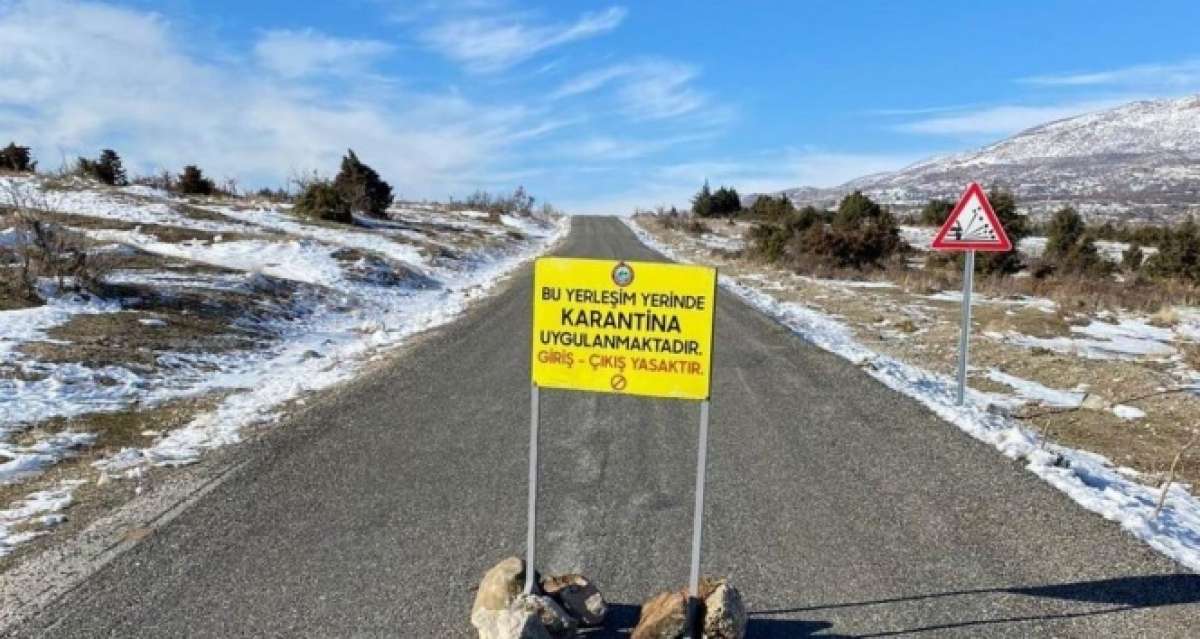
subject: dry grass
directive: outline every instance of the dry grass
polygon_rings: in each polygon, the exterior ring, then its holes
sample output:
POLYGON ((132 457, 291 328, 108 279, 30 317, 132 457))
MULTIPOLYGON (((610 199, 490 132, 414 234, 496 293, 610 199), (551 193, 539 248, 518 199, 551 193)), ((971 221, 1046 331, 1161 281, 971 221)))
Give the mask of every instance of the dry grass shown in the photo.
MULTIPOLYGON (((1126 422, 1107 410, 1065 410, 1028 406, 1019 411, 1028 426, 1061 445, 1103 454, 1117 464, 1141 471, 1145 482, 1154 486, 1164 479, 1174 457, 1200 419, 1200 397, 1185 393, 1159 391, 1177 387, 1176 361, 1091 360, 1041 349, 1030 349, 987 338, 983 333, 1012 331, 1043 338, 1069 335, 1071 326, 1096 320, 1093 311, 1121 309, 1159 311, 1155 322, 1174 325, 1180 317, 1174 306, 1188 303, 1194 291, 1171 284, 1146 287, 1116 282, 1038 281, 1027 278, 977 278, 978 289, 988 300, 974 305, 971 365, 977 369, 968 382, 974 389, 1011 395, 1013 389, 988 379, 983 373, 992 368, 1057 389, 1083 388, 1110 404, 1126 403, 1146 412, 1146 418, 1126 422), (1029 303, 1006 303, 1028 296, 1058 301, 1057 310, 1048 313, 1029 303)), ((656 224, 643 227, 674 246, 692 246, 691 255, 695 260, 714 264, 733 277, 763 274, 783 287, 769 292, 778 299, 806 304, 849 325, 860 342, 878 352, 948 376, 955 371, 960 303, 929 299, 925 296, 962 287, 958 271, 924 271, 894 267, 880 271, 828 270, 801 276, 770 264, 757 263, 729 253, 701 248, 682 231, 669 231, 656 224), (812 277, 834 280, 869 280, 895 283, 893 288, 848 288, 812 277)), ((1178 478, 1200 495, 1200 451, 1192 450, 1182 460, 1178 478)), ((1175 343, 1184 364, 1200 371, 1200 343, 1175 343)))
POLYGON ((51 341, 35 341, 22 344, 17 351, 31 360, 46 363, 77 363, 90 367, 123 366, 141 374, 155 370, 158 357, 165 353, 214 353, 252 349, 262 344, 262 337, 233 326, 237 316, 221 318, 212 313, 198 314, 163 311, 153 313, 124 311, 113 313, 75 315, 67 322, 46 332, 51 341), (166 322, 162 325, 147 325, 140 320, 152 320, 166 322))

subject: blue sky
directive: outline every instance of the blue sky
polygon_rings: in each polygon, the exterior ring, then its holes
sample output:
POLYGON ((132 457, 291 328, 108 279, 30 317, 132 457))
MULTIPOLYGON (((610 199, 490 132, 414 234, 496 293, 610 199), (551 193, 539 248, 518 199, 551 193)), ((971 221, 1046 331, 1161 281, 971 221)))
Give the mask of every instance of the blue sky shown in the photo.
POLYGON ((379 170, 402 197, 441 199, 481 188, 502 191, 523 183, 534 194, 574 211, 625 213, 634 207, 684 203, 702 180, 732 184, 744 192, 832 184, 934 155, 972 148, 1045 121, 1145 98, 1200 92, 1199 2, 653 2, 622 4, 502 0, 301 2, 185 0, 99 3, 0 0, 0 43, 0 88, 0 136, 32 145, 44 167, 112 145, 138 173, 196 163, 217 177, 237 176, 245 186, 276 185, 310 170, 332 173, 347 146, 379 170))

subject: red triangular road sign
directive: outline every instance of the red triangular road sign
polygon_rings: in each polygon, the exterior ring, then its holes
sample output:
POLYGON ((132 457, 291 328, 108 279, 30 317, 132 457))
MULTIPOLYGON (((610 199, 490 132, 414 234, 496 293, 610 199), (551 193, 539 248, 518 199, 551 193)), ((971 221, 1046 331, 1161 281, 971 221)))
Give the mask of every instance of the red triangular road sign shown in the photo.
POLYGON ((933 240, 931 249, 947 251, 963 251, 970 250, 1003 252, 1012 250, 1012 244, 979 184, 972 181, 933 240))

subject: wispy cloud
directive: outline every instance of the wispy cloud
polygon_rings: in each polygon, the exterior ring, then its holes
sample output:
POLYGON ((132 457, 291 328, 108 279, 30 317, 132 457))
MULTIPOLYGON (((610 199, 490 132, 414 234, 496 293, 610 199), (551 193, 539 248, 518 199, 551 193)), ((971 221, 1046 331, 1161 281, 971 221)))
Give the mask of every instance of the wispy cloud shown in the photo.
POLYGON ((1114 107, 1137 98, 1131 96, 1124 97, 1077 101, 1056 104, 1035 106, 1017 105, 998 105, 934 117, 924 118, 896 125, 895 129, 902 132, 932 135, 967 137, 972 136, 1000 136, 1009 135, 1047 122, 1114 107))
POLYGON ((624 115, 636 120, 649 120, 673 118, 693 113, 711 105, 711 101, 705 93, 695 87, 693 82, 701 72, 695 66, 663 59, 649 59, 628 63, 624 63, 585 72, 564 83, 550 95, 554 100, 591 93, 612 86, 624 115))
POLYGON ((374 40, 336 38, 309 29, 300 31, 284 30, 273 30, 265 32, 254 47, 254 53, 261 66, 277 74, 291 78, 317 74, 343 74, 362 71, 370 62, 393 51, 395 47, 385 42, 374 40))
MULTIPOLYGON (((243 57, 224 55, 215 63, 190 55, 185 36, 156 14, 105 4, 44 1, 0 5, 0 132, 33 147, 46 165, 63 155, 92 154, 104 146, 117 146, 131 170, 146 171, 195 163, 216 176, 238 176, 249 184, 278 183, 297 170, 334 168, 347 147, 352 147, 407 196, 435 197, 477 186, 467 176, 486 175, 502 164, 514 141, 544 135, 554 126, 544 114, 515 105, 478 106, 456 94, 400 92, 393 83, 367 78, 352 92, 333 92, 327 85, 309 80, 304 65, 265 75, 256 71, 263 60, 255 51, 243 57)), ((349 47, 357 60, 378 47, 349 47)))
POLYGON ((520 16, 492 17, 474 16, 451 18, 426 31, 422 37, 427 44, 447 57, 461 63, 471 72, 486 73, 502 71, 551 48, 596 36, 613 30, 622 23, 628 12, 622 7, 611 7, 603 11, 586 13, 571 23, 535 25, 526 23, 520 16))
POLYGON ((1039 86, 1054 87, 1087 87, 1108 86, 1157 87, 1169 89, 1195 89, 1200 87, 1200 59, 1192 59, 1179 62, 1130 66, 1114 69, 1091 72, 1034 76, 1021 79, 1022 83, 1039 86))
POLYGON ((570 140, 559 145, 558 151, 561 155, 584 162, 618 161, 640 158, 683 145, 713 138, 716 133, 710 131, 646 139, 599 135, 580 140, 570 140))

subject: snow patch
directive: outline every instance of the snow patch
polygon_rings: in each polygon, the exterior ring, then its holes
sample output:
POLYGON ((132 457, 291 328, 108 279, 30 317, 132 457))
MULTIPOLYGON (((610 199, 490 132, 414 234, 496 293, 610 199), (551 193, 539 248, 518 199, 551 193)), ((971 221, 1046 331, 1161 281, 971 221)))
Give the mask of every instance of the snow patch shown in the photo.
MULTIPOLYGON (((1023 460, 1027 469, 1072 498, 1083 507, 1119 524, 1123 529, 1155 549, 1193 570, 1200 570, 1200 503, 1184 486, 1171 486, 1166 504, 1159 518, 1153 517, 1160 491, 1138 483, 1126 470, 1115 466, 1103 456, 1046 442, 1014 419, 987 410, 989 395, 968 389, 966 405, 956 406, 956 381, 873 351, 855 341, 848 326, 799 303, 782 302, 731 277, 720 276, 721 286, 785 325, 811 343, 861 366, 881 383, 922 403, 937 415, 981 441, 990 444, 1010 459, 1023 460)), ((623 220, 643 243, 670 258, 686 262, 683 256, 639 227, 634 220, 623 220)))

